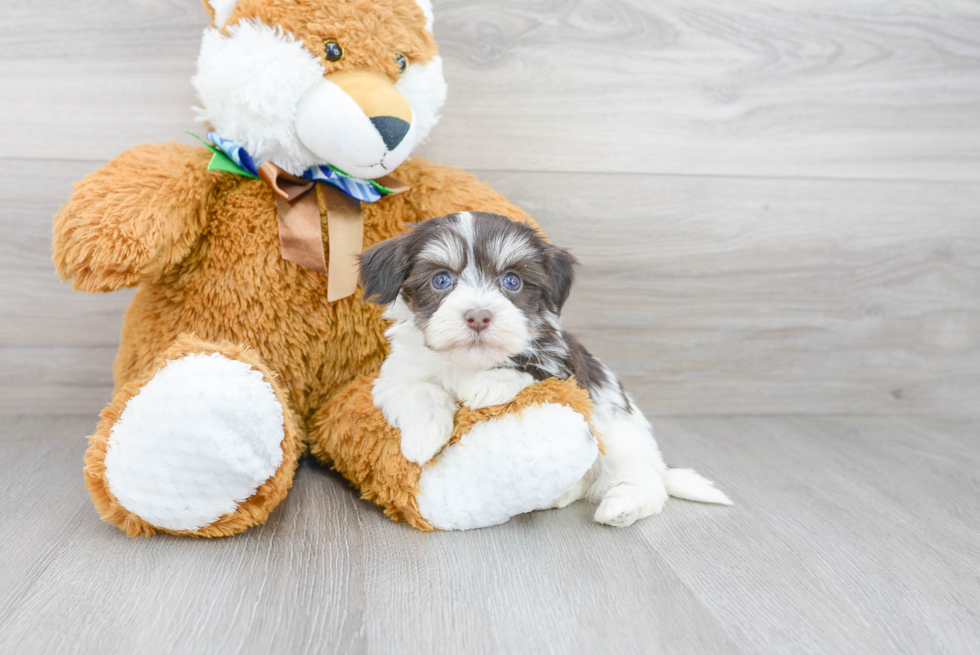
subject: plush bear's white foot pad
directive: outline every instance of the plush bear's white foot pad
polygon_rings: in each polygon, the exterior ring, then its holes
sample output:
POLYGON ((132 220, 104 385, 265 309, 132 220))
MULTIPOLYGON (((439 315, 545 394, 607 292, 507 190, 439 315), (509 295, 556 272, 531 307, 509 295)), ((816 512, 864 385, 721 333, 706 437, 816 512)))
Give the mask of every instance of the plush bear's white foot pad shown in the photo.
POLYGON ((107 482, 112 493, 123 507, 155 526, 173 530, 198 530, 234 510, 276 472, 283 460, 284 415, 271 385, 247 364, 215 354, 199 354, 168 362, 129 402, 110 434, 105 461, 107 482))
POLYGON ((433 527, 444 530, 460 530, 501 524, 516 515, 550 506, 588 471, 598 456, 597 442, 583 416, 568 407, 555 404, 528 407, 520 414, 507 415, 477 424, 456 444, 446 449, 435 462, 422 470, 418 500, 420 513, 433 527))

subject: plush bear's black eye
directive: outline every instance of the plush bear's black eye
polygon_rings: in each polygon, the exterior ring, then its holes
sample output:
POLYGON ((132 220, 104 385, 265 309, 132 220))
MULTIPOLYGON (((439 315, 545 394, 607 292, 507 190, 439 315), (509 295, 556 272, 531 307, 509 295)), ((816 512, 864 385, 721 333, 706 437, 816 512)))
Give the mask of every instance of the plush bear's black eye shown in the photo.
POLYGON ((408 61, 404 54, 397 52, 395 54, 395 60, 399 68, 401 74, 406 71, 408 65, 408 61))
POLYGON ((343 49, 336 40, 331 39, 324 42, 324 49, 326 61, 335 62, 344 59, 345 53, 343 49))

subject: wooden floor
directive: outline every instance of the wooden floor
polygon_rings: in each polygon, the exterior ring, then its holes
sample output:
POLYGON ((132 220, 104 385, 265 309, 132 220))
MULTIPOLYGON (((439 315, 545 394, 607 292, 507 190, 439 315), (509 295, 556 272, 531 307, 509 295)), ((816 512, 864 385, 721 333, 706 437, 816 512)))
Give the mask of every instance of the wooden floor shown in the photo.
POLYGON ((499 527, 457 534, 421 534, 385 519, 335 475, 305 461, 289 498, 263 527, 226 540, 130 539, 98 520, 82 484, 81 457, 97 413, 109 401, 112 362, 130 290, 90 297, 57 280, 49 257, 51 218, 79 178, 126 149, 145 142, 192 141, 192 76, 205 16, 198 0, 0 0, 0 518, 0 654, 127 653, 762 653, 947 654, 980 652, 980 32, 980 3, 961 0, 729 0, 435 0, 436 29, 451 90, 443 119, 420 155, 470 170, 532 213, 557 244, 571 247, 583 263, 564 321, 621 376, 655 424, 668 462, 697 467, 733 496, 732 509, 672 501, 662 515, 622 531, 593 524, 587 504, 521 517, 499 527))
POLYGON ((7 416, 0 432, 0 653, 250 653, 738 653, 971 654, 980 645, 980 492, 979 421, 916 418, 792 417, 691 417, 657 420, 662 445, 676 463, 695 464, 723 484, 737 504, 730 509, 671 500, 662 514, 623 530, 593 524, 588 503, 519 517, 502 526, 466 532, 425 534, 392 522, 358 498, 341 478, 307 461, 302 465, 292 494, 265 525, 237 537, 207 541, 169 538, 131 539, 97 519, 81 483, 79 462, 92 417, 7 416))

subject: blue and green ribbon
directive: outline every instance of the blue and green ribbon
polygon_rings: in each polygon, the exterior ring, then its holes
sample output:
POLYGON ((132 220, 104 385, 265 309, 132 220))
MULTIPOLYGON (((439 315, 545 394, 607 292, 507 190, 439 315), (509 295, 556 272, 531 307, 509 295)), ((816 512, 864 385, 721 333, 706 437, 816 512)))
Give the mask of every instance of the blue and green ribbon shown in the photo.
MULTIPOLYGON (((305 171, 301 177, 313 181, 329 183, 356 200, 373 203, 395 191, 375 181, 354 177, 328 164, 312 166, 305 171)), ((252 178, 258 178, 258 165, 243 147, 221 137, 213 131, 209 131, 207 135, 210 143, 196 134, 188 132, 212 151, 213 155, 207 170, 223 171, 252 178)))

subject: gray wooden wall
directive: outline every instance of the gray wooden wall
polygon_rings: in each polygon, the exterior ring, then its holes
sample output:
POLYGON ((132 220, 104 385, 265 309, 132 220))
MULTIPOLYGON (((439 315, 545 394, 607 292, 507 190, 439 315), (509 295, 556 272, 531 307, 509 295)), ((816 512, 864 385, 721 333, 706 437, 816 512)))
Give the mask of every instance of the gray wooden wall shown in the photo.
MULTIPOLYGON (((470 170, 534 213, 556 242, 572 247, 584 263, 566 322, 618 370, 650 414, 957 413, 976 411, 980 385, 980 3, 962 1, 708 0, 436 0, 436 31, 446 62, 451 94, 443 118, 422 155, 470 170)), ((0 410, 96 413, 109 398, 111 365, 130 291, 91 297, 58 282, 49 259, 51 217, 76 180, 131 145, 173 139, 190 142, 194 96, 189 83, 205 18, 198 0, 2 0, 0 16, 0 410)))

